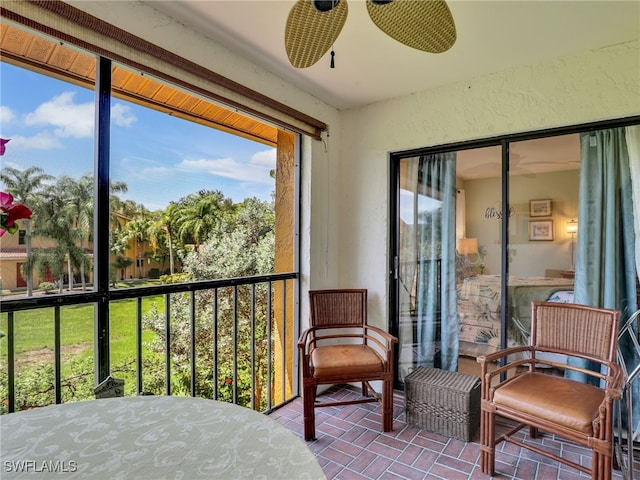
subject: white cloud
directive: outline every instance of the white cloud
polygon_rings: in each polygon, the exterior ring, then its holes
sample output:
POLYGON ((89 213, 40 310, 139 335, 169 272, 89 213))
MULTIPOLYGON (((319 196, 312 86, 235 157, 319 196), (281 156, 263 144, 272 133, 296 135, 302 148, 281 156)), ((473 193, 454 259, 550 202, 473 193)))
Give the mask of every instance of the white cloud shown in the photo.
POLYGON ((175 173, 176 169, 172 167, 163 165, 155 160, 150 160, 140 156, 126 156, 118 159, 113 159, 112 170, 117 176, 131 180, 132 179, 147 181, 152 181, 156 178, 161 178, 164 176, 170 176, 175 173))
POLYGON ((276 152, 278 151, 274 148, 255 153, 250 160, 252 164, 265 166, 267 168, 271 169, 275 169, 276 165, 276 152))
POLYGON ((1 124, 4 128, 5 127, 9 125, 15 120, 16 116, 14 112, 9 107, 5 106, 0 106, 0 126, 1 124))
POLYGON ((271 184, 273 181, 269 174, 270 170, 275 168, 276 162, 276 149, 264 150, 253 155, 249 162, 245 163, 237 161, 230 157, 218 159, 209 159, 183 160, 178 166, 183 169, 204 171, 212 175, 243 182, 271 184))
POLYGON ((57 148, 62 148, 63 146, 59 141, 57 137, 47 131, 42 131, 35 135, 31 136, 12 136, 10 144, 7 145, 7 147, 11 146, 13 148, 23 150, 47 150, 57 148))
MULTIPOLYGON (((80 104, 74 103, 75 92, 65 92, 41 104, 34 112, 28 113, 25 117, 25 124, 31 126, 52 126, 57 137, 89 138, 94 134, 95 111, 94 101, 80 104)), ((131 112, 130 107, 121 103, 114 103, 111 109, 111 119, 115 125, 128 127, 138 119, 131 112)))
POLYGON ((76 92, 65 92, 44 103, 37 107, 35 111, 26 115, 25 120, 26 124, 32 126, 45 126, 50 125, 55 127, 54 132, 58 137, 73 137, 77 138, 90 137, 93 135, 94 127, 94 106, 93 102, 89 102, 82 104, 73 104, 73 98, 76 92))
POLYGON ((137 117, 131 113, 131 108, 128 106, 121 103, 116 103, 112 105, 111 112, 111 119, 114 124, 118 126, 129 127, 137 121, 137 117))

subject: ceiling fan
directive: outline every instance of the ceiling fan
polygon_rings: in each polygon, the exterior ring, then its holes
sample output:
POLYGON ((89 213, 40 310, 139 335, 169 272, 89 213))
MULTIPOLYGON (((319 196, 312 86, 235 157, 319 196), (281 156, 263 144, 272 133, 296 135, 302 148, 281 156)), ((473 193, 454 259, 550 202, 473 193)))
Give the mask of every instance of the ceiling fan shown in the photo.
MULTIPOLYGON (((441 53, 450 49, 456 40, 456 30, 452 15, 444 0, 365 0, 369 15, 374 24, 386 34, 407 46, 431 53, 441 53)), ((290 10, 285 29, 285 47, 290 63, 297 68, 306 68, 315 64, 331 47, 340 33, 346 21, 348 10, 347 0, 298 0, 290 10)))

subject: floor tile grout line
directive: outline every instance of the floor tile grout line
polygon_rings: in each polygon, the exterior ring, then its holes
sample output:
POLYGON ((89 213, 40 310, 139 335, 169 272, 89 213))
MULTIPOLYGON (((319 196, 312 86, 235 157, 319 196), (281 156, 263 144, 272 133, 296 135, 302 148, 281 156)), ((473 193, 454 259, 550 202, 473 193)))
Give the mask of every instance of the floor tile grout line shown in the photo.
MULTIPOLYGON (((440 440, 438 434, 428 432, 406 422, 402 395, 394 391, 393 432, 381 432, 377 424, 380 420, 378 406, 364 409, 365 404, 328 410, 325 419, 335 419, 335 423, 328 428, 326 433, 322 433, 322 422, 317 422, 316 430, 319 441, 323 443, 322 448, 317 450, 309 446, 319 460, 327 475, 327 480, 338 479, 346 480, 356 477, 376 480, 382 477, 402 479, 411 469, 421 473, 411 477, 407 480, 446 478, 436 473, 443 473, 433 469, 436 464, 455 473, 456 477, 471 479, 479 478, 479 445, 477 438, 465 445, 452 444, 456 439, 444 437, 440 440), (358 459, 375 443, 375 451, 387 448, 394 448, 394 458, 383 456, 387 465, 373 475, 371 470, 366 474, 367 466, 358 465, 358 459), (343 464, 325 456, 330 448, 340 453, 340 445, 336 442, 352 442, 360 438, 364 440, 357 450, 343 452, 343 464), (433 458, 433 463, 420 465, 420 458, 424 453, 433 458), (414 458, 405 457, 411 446, 421 450, 414 458), (468 445, 478 450, 476 461, 471 461, 473 453, 468 450, 468 445), (358 435, 349 440, 344 438, 355 431, 358 435), (415 428, 411 435, 406 435, 410 428, 415 428), (363 470, 358 472, 358 466, 363 470)), ((559 464, 554 464, 544 457, 536 456, 521 448, 502 450, 498 450, 496 461, 513 475, 508 475, 498 467, 496 480, 547 480, 553 468, 556 480, 563 478, 590 478, 582 473, 559 464), (503 455, 507 456, 502 461, 498 457, 503 455), (526 479, 521 476, 528 471, 526 479)), ((551 444, 551 448, 560 448, 576 456, 583 465, 590 452, 577 445, 569 444, 551 435, 547 438, 541 437, 539 442, 551 444)), ((282 415, 283 422, 301 438, 303 416, 290 414, 282 415)), ((342 385, 326 395, 335 399, 353 396, 356 389, 342 385)), ((291 408, 301 408, 301 399, 290 403, 291 408)), ((613 480, 620 480, 620 471, 614 471, 613 480)))

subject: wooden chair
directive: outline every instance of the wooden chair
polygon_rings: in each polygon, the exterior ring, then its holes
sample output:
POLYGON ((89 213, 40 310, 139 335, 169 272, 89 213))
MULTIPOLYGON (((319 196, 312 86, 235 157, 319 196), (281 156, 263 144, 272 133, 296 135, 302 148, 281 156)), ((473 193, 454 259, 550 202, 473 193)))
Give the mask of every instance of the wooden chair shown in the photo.
POLYGON ((302 362, 303 384, 304 436, 306 441, 315 440, 315 408, 369 402, 380 402, 382 407, 382 431, 392 431, 393 399, 393 344, 397 342, 397 338, 382 330, 367 324, 367 289, 333 290, 317 290, 309 292, 310 310, 310 327, 302 333, 298 342, 302 362), (316 402, 317 385, 352 383, 350 382, 362 382, 362 399, 330 402, 316 402), (382 382, 382 394, 378 395, 368 382, 377 380, 382 382))
POLYGON ((592 479, 610 479, 612 474, 614 449, 613 440, 613 401, 620 398, 624 377, 615 359, 620 311, 603 309, 568 303, 532 302, 530 345, 505 349, 478 359, 482 372, 481 429, 481 470, 488 475, 495 475, 495 446, 504 440, 535 452, 591 475, 592 479), (525 426, 529 426, 529 433, 532 438, 538 437, 538 429, 577 443, 592 450, 591 468, 580 465, 539 446, 511 436, 525 426), (557 353, 593 361, 602 366, 602 373, 584 369, 539 358, 541 352, 557 353), (545 366, 578 371, 600 379, 601 388, 546 372, 536 367, 545 366), (496 438, 496 415, 513 420, 517 425, 496 438), (490 372, 489 365, 503 359, 511 362, 490 372), (508 358, 517 353, 522 359, 508 358))

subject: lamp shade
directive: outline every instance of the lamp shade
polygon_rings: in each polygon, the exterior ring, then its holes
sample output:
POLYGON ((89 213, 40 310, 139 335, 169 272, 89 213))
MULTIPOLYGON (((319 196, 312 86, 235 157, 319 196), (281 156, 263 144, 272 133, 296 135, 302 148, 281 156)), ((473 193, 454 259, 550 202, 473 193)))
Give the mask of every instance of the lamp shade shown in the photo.
POLYGON ((458 240, 458 247, 457 249, 459 254, 462 255, 478 254, 478 238, 462 238, 458 240))
POLYGON ((566 229, 567 233, 572 234, 576 234, 578 230, 578 222, 572 219, 568 223, 567 221, 566 229))

